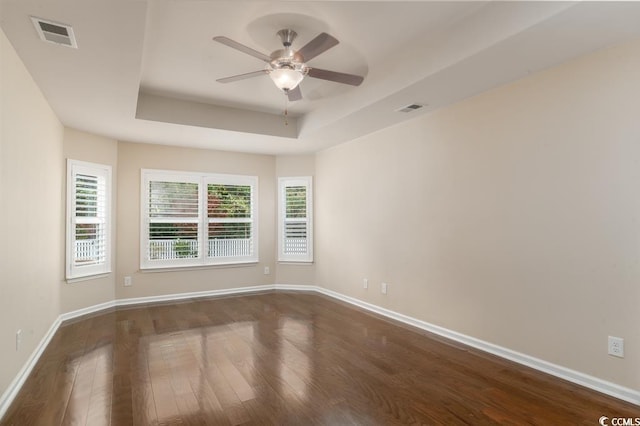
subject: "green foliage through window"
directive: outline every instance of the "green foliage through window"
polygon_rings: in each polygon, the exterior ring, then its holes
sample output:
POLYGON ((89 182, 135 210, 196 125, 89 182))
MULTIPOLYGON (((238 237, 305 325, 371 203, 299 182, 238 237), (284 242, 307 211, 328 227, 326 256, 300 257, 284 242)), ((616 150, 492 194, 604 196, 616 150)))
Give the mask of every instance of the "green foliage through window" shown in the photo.
POLYGON ((251 187, 243 185, 232 185, 208 184, 208 216, 210 220, 208 231, 209 239, 243 239, 251 237, 252 224, 241 220, 251 218, 251 187))
POLYGON ((251 186, 228 185, 208 184, 208 216, 211 218, 247 218, 251 216, 251 186))
POLYGON ((307 216, 306 199, 306 187, 302 186, 290 186, 286 188, 286 218, 303 218, 307 216))

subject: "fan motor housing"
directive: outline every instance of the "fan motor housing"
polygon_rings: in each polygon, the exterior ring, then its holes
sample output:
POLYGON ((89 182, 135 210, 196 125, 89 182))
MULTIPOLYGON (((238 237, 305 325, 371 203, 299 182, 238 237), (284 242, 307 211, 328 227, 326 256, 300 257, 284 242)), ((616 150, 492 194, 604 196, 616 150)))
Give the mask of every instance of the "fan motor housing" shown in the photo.
POLYGON ((296 52, 291 49, 280 49, 275 51, 270 55, 271 59, 271 63, 277 62, 279 61, 283 62, 287 62, 304 63, 303 56, 296 52))
POLYGON ((291 69, 296 70, 305 74, 308 72, 308 67, 304 63, 302 56, 298 53, 291 49, 287 48, 274 51, 271 55, 271 60, 269 63, 270 69, 291 69))

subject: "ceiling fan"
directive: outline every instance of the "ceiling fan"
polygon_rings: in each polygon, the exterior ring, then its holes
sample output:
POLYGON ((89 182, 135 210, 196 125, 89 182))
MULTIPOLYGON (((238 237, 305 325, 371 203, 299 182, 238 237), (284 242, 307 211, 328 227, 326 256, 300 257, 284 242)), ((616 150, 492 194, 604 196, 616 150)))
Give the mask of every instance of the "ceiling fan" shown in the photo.
POLYGON ((326 33, 321 33, 296 52, 291 46, 297 35, 295 31, 288 29, 282 29, 276 33, 281 39, 284 48, 275 51, 268 55, 264 54, 224 36, 215 36, 213 40, 252 56, 266 62, 266 67, 262 70, 237 75, 216 80, 222 83, 228 83, 249 78, 260 76, 265 74, 269 75, 277 87, 285 93, 290 101, 296 101, 302 99, 302 95, 299 85, 305 76, 355 86, 359 86, 365 78, 361 76, 322 69, 308 66, 307 62, 339 43, 337 39, 326 33))

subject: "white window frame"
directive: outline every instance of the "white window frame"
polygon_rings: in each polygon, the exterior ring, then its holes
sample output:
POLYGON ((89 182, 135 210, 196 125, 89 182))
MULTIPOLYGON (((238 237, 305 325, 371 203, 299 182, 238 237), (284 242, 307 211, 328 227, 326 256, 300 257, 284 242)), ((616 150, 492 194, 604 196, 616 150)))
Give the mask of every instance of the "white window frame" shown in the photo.
POLYGON ((112 178, 112 166, 75 160, 67 158, 67 198, 66 221, 67 226, 66 233, 66 280, 85 279, 111 273, 111 226, 112 178), (83 265, 76 265, 76 224, 82 220, 93 223, 98 223, 104 225, 104 260, 98 263, 83 265), (87 218, 76 216, 76 199, 77 193, 75 183, 77 174, 93 176, 104 181, 105 190, 103 199, 98 201, 98 212, 96 217, 87 218))
POLYGON ((140 245, 140 269, 159 269, 242 264, 251 264, 259 262, 258 203, 258 176, 237 175, 146 169, 141 169, 141 210, 140 245), (156 259, 152 260, 148 258, 149 230, 150 221, 148 208, 149 204, 149 184, 154 181, 197 183, 199 196, 198 207, 198 256, 193 258, 165 259, 156 259), (207 215, 208 189, 208 184, 235 185, 251 186, 251 221, 251 237, 252 243, 251 254, 247 256, 208 257, 208 225, 212 220, 207 215))
MULTIPOLYGON (((313 263, 313 180, 311 176, 302 176, 300 177, 282 177, 278 178, 278 262, 290 262, 313 263), (306 252, 298 254, 285 253, 285 237, 286 223, 289 219, 286 218, 286 187, 303 186, 306 188, 306 233, 307 237, 306 246, 306 252)), ((300 217, 295 220, 300 222, 300 217)))

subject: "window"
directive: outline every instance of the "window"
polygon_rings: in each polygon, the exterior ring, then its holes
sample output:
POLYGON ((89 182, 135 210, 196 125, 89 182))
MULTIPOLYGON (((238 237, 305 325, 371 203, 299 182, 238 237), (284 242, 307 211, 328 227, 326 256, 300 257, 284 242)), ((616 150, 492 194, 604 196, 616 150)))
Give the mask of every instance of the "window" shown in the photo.
POLYGON ((68 160, 67 166, 67 246, 66 279, 72 279, 107 273, 111 272, 111 233, 110 229, 111 203, 111 166, 68 160))
POLYGON ((141 268, 159 268, 258 262, 257 242, 256 197, 258 178, 253 176, 217 175, 197 173, 142 170, 142 187, 141 268))
POLYGON ((278 238, 279 252, 278 261, 313 262, 313 247, 312 206, 312 177, 297 177, 295 178, 279 178, 278 187, 279 223, 278 238))

